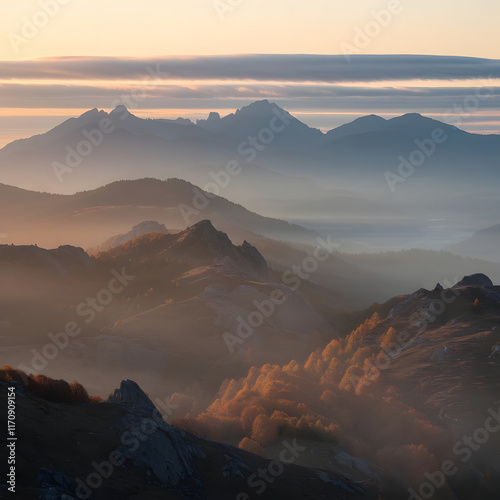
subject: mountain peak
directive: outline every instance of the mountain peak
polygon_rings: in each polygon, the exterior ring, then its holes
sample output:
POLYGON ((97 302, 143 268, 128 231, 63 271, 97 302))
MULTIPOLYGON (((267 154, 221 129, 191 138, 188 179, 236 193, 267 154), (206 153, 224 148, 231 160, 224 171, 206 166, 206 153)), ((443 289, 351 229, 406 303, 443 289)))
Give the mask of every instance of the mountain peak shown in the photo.
POLYGON ((351 122, 342 125, 327 132, 327 138, 335 140, 352 135, 356 135, 380 130, 384 130, 387 126, 387 120, 377 115, 371 114, 371 115, 359 117, 351 122))
POLYGON ((87 111, 80 115, 80 118, 89 117, 99 114, 99 110, 97 108, 93 108, 93 109, 87 111))
POLYGON ((156 408, 150 399, 137 383, 131 380, 123 380, 121 383, 120 388, 115 390, 113 394, 109 399, 109 402, 121 403, 133 405, 145 410, 152 411, 156 410, 156 408))
POLYGON ((216 231, 216 230, 211 221, 207 219, 205 219, 193 224, 192 228, 202 228, 206 230, 212 231, 216 231))
POLYGON ((472 286, 482 287, 485 286, 493 286, 493 282, 489 277, 482 273, 477 273, 472 275, 466 276, 463 279, 453 286, 454 289, 458 288, 472 286))
POLYGON ((266 99, 263 100, 255 101, 237 110, 235 114, 246 113, 268 113, 275 109, 282 112, 287 113, 285 110, 275 103, 273 103, 266 99))
POLYGON ((125 114, 130 114, 129 110, 128 109, 125 105, 118 105, 111 111, 110 115, 116 114, 120 113, 121 114, 127 113, 125 114))
POLYGON ((216 257, 225 256, 233 245, 226 233, 219 231, 215 228, 210 220, 201 220, 183 231, 177 241, 185 243, 196 244, 200 241, 204 241, 208 250, 216 257))
POLYGON ((388 129, 400 131, 404 129, 407 133, 414 134, 431 134, 435 128, 440 128, 445 129, 449 134, 460 130, 453 126, 429 117, 424 116, 418 113, 408 113, 401 116, 395 117, 387 121, 388 129))
POLYGON ((220 114, 217 112, 210 112, 208 118, 209 121, 220 120, 221 118, 220 114))
POLYGON ((404 117, 420 119, 421 118, 425 118, 424 116, 419 113, 413 112, 409 113, 407 113, 401 116, 401 118, 406 118, 404 117))
POLYGON ((244 106, 248 108, 253 107, 272 107, 277 106, 276 104, 272 103, 267 99, 263 99, 261 100, 255 101, 246 106, 244 106))
POLYGON ((440 123, 432 118, 427 117, 420 114, 420 113, 413 112, 411 113, 407 113, 403 115, 393 118, 387 121, 399 125, 401 124, 410 125, 418 125, 422 124, 424 125, 433 122, 440 123))
POLYGON ((211 257, 221 262, 225 262, 230 268, 259 279, 268 279, 269 275, 269 271, 266 260, 255 247, 245 241, 241 247, 235 246, 225 232, 220 231, 215 228, 210 220, 202 220, 182 232, 179 236, 175 245, 180 251, 193 253, 208 252, 211 257))

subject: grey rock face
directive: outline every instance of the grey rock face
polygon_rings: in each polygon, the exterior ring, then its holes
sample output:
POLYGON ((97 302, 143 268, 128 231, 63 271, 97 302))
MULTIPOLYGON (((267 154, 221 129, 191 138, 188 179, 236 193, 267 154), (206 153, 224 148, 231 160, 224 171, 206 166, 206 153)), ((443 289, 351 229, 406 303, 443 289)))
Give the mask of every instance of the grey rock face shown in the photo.
POLYGON ((65 474, 60 472, 56 472, 45 468, 41 468, 37 478, 37 482, 40 487, 40 491, 39 500, 59 500, 62 498, 71 498, 75 490, 75 486, 65 474))
POLYGON ((467 276, 466 276, 460 281, 451 288, 457 288, 469 286, 493 286, 493 283, 490 278, 485 275, 486 274, 479 273, 467 276))
POLYGON ((110 402, 121 403, 127 403, 148 411, 154 412, 156 408, 150 399, 139 386, 138 384, 131 380, 125 380, 121 382, 120 388, 115 390, 114 394, 109 399, 110 402))
POLYGON ((129 411, 120 423, 123 445, 119 450, 122 455, 139 467, 150 470, 155 479, 165 487, 176 487, 183 479, 195 477, 196 473, 195 458, 205 458, 204 454, 200 448, 186 439, 186 433, 171 426, 164 421, 160 413, 150 399, 133 380, 122 381, 120 388, 116 389, 109 402, 129 404, 129 411))
POLYGON ((417 291, 410 295, 409 295, 391 310, 388 316, 393 319, 397 317, 407 308, 420 300, 426 296, 429 292, 422 288, 417 291))

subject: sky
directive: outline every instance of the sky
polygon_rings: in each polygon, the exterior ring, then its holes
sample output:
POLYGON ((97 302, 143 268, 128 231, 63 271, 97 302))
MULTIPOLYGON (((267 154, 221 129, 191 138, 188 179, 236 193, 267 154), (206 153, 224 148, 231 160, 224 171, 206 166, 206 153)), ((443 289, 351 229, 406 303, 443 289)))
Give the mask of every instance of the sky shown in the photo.
POLYGON ((202 118, 213 110, 225 114, 262 97, 278 103, 310 125, 326 130, 368 113, 389 117, 413 111, 444 120, 454 108, 463 129, 480 133, 498 133, 500 126, 498 103, 500 83, 500 35, 496 24, 500 16, 500 3, 496 0, 379 0, 358 0, 354 2, 327 0, 185 0, 28 0, 3 3, 0 29, 0 144, 41 132, 94 107, 110 111, 118 101, 128 97, 132 109, 138 116, 202 118), (486 88, 478 105, 471 106, 471 99, 486 88))

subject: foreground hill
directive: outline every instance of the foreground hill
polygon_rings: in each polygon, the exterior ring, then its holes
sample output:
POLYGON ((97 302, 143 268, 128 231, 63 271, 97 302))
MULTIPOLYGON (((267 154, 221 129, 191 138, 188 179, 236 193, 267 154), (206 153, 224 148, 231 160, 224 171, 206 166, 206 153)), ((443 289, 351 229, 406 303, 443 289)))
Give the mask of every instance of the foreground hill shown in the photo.
MULTIPOLYGON (((0 396, 6 401, 9 387, 14 387, 16 394, 16 431, 19 436, 16 446, 16 478, 15 495, 24 500, 37 500, 41 498, 80 498, 111 499, 115 498, 140 500, 201 498, 219 500, 239 498, 251 498, 257 494, 264 499, 288 498, 299 499, 309 496, 319 499, 341 498, 348 499, 376 499, 376 489, 369 484, 355 483, 345 476, 297 466, 293 463, 301 450, 296 441, 285 442, 282 458, 290 463, 273 462, 230 446, 202 439, 168 425, 149 398, 135 383, 125 380, 108 403, 82 404, 54 403, 30 394, 18 383, 0 381, 0 396), (274 475, 266 482, 258 476, 260 469, 274 475)), ((2 496, 9 496, 5 480, 0 486, 2 496)), ((6 412, 2 412, 0 419, 2 426, 7 427, 6 412)))
POLYGON ((286 433, 307 438, 311 453, 302 457, 302 464, 317 463, 326 458, 334 471, 339 465, 338 447, 395 475, 394 484, 405 485, 409 497, 411 488, 435 499, 485 500, 496 499, 500 490, 500 436, 498 432, 500 376, 499 354, 500 290, 485 275, 473 275, 465 278, 451 288, 437 287, 432 291, 422 289, 410 295, 394 298, 382 306, 374 306, 367 312, 366 319, 344 339, 336 339, 312 353, 305 362, 293 361, 285 365, 273 364, 252 368, 243 379, 225 381, 217 398, 201 412, 194 402, 186 417, 178 421, 178 425, 207 437, 239 443, 243 446, 259 446, 272 454, 279 439, 286 433), (439 487, 422 487, 447 459, 454 465, 454 472, 447 475, 439 487))

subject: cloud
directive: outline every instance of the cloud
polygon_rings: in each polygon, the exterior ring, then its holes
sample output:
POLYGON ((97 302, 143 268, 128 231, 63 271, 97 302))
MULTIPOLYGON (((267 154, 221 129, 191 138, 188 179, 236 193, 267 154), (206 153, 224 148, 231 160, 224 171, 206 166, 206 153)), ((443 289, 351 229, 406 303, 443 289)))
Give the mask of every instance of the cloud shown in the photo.
MULTIPOLYGON (((144 98, 139 101, 137 107, 147 109, 162 109, 175 108, 197 109, 224 108, 233 110, 253 101, 266 98, 291 109, 321 109, 325 110, 377 108, 382 109, 414 109, 429 110, 449 108, 474 94, 474 88, 466 87, 414 87, 410 88, 349 86, 318 84, 266 84, 254 83, 242 85, 238 83, 214 84, 208 82, 194 86, 161 84, 145 89, 135 86, 111 86, 27 83, 23 84, 0 84, 0 108, 45 108, 49 102, 50 107, 66 109, 99 107, 110 110, 121 96, 133 95, 133 89, 144 90, 144 98)), ((500 88, 491 88, 491 97, 484 101, 483 108, 499 108, 500 88)))
MULTIPOLYGON (((490 96, 482 100, 475 115, 490 113, 491 122, 477 123, 473 130, 496 130, 500 106, 500 87, 493 87, 500 78, 500 60, 447 56, 358 55, 349 63, 341 56, 305 55, 235 55, 229 56, 167 57, 151 59, 96 57, 62 57, 15 61, 0 61, 0 104, 3 116, 22 116, 31 108, 33 116, 39 116, 46 112, 53 115, 57 110, 73 115, 95 107, 110 111, 119 100, 141 116, 153 116, 148 110, 173 110, 164 116, 185 115, 195 118, 203 116, 210 110, 229 113, 256 100, 269 99, 293 113, 300 112, 311 125, 325 129, 340 125, 342 112, 348 114, 341 121, 349 121, 352 115, 380 114, 386 116, 414 112, 440 117, 456 106, 461 107, 467 99, 474 96, 477 87, 489 85, 490 96), (126 98, 138 94, 144 98, 137 100, 126 98), (381 85, 380 81, 392 82, 381 85)), ((465 122, 473 122, 468 116, 465 122)))
POLYGON ((428 79, 451 80, 500 78, 500 60, 452 56, 400 55, 353 55, 350 63, 341 55, 241 55, 231 56, 169 57, 150 59, 95 57, 62 57, 0 62, 0 78, 4 80, 12 79, 89 80, 174 80, 239 80, 298 82, 371 82, 387 80, 414 80, 428 79))

